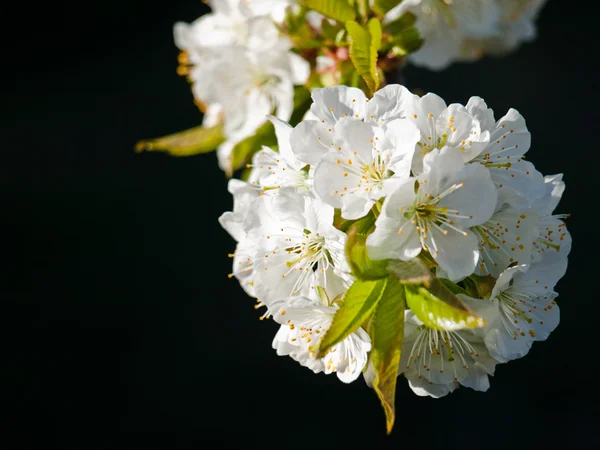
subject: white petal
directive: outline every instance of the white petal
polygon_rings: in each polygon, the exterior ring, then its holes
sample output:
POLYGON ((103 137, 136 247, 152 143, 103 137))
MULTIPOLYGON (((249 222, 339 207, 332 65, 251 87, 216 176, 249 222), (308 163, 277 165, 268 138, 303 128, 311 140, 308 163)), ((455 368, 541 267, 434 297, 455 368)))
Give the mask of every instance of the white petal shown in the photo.
POLYGON ((393 218, 399 221, 404 220, 406 216, 404 216, 406 209, 414 204, 416 198, 415 187, 415 178, 409 178, 391 194, 386 197, 383 204, 382 210, 386 217, 393 218))
POLYGON ((290 143, 290 138, 294 128, 287 123, 271 115, 267 118, 272 122, 274 126, 278 144, 278 150, 281 155, 287 164, 295 170, 299 170, 306 165, 297 159, 292 150, 290 143))
POLYGON ((562 180, 563 174, 557 174, 544 177, 545 187, 546 187, 544 195, 532 203, 532 207, 539 211, 541 216, 547 216, 551 215, 558 205, 561 199, 565 189, 565 184, 562 180))
POLYGON ((506 167, 504 165, 508 163, 506 159, 500 160, 496 163, 490 162, 485 164, 490 171, 490 175, 498 190, 498 194, 502 203, 506 203, 518 208, 528 208, 534 200, 542 196, 545 189, 542 174, 535 169, 531 162, 520 159, 510 160, 510 166, 506 167))
POLYGON ((572 243, 572 238, 564 222, 556 217, 549 216, 540 218, 540 235, 534 246, 535 251, 533 256, 536 260, 540 259, 550 261, 565 261, 571 249, 572 243))
POLYGON ((469 387, 477 391, 484 392, 488 390, 490 386, 488 374, 483 367, 476 363, 471 369, 467 377, 461 380, 460 384, 464 386, 469 387))
POLYGON ((290 134, 290 144, 293 152, 298 160, 308 164, 315 165, 320 161, 321 157, 333 147, 333 141, 334 137, 331 128, 318 121, 306 120, 297 125, 290 134))
POLYGON ((391 156, 389 165, 389 169, 393 171, 396 176, 401 178, 410 176, 410 169, 416 145, 420 138, 420 132, 414 124, 407 120, 396 119, 388 122, 385 131, 385 136, 388 142, 392 147, 390 151, 391 156))
POLYGON ((486 148, 489 142, 489 132, 481 130, 479 122, 470 115, 464 106, 457 104, 450 104, 447 109, 442 112, 436 121, 437 137, 447 135, 446 145, 457 149, 463 157, 464 162, 468 162, 478 156, 484 148, 486 148))
POLYGON ((466 106, 467 110, 472 116, 480 122, 480 126, 482 131, 491 131, 494 126, 496 121, 494 117, 493 110, 487 107, 487 105, 483 99, 476 96, 472 96, 469 100, 466 106))
POLYGON ((342 208, 341 217, 348 220, 355 220, 363 217, 368 214, 375 201, 368 197, 355 194, 356 195, 347 195, 342 198, 342 208))
POLYGON ((421 185, 419 189, 435 196, 442 192, 451 185, 458 173, 462 171, 465 166, 462 156, 449 147, 445 147, 440 150, 434 149, 423 158, 423 172, 419 177, 419 181, 421 185))
POLYGON ((509 288, 510 284, 513 279, 517 274, 525 272, 529 269, 529 265, 521 264, 508 268, 500 274, 491 293, 490 298, 493 299, 499 296, 501 292, 509 288))
MULTIPOLYGON (((324 156, 321 161, 316 167, 314 174, 314 188, 320 198, 335 208, 341 208, 343 204, 341 195, 347 192, 348 187, 353 189, 360 183, 361 179, 358 175, 350 171, 340 163, 340 156, 335 153, 329 153, 324 156)), ((362 192, 357 194, 349 194, 353 197, 362 197, 362 192)), ((365 195, 364 201, 368 200, 365 195)))
POLYGON ((339 120, 334 126, 335 136, 334 146, 336 151, 340 150, 345 153, 351 158, 355 155, 361 160, 369 165, 373 159, 373 154, 374 140, 377 135, 381 135, 381 130, 377 127, 360 120, 349 118, 339 120))
POLYGON ((367 100, 363 92, 357 88, 342 86, 322 88, 314 89, 311 94, 313 101, 311 108, 311 112, 328 124, 333 124, 342 118, 349 117, 363 119, 367 100))
POLYGON ((421 245, 416 227, 407 218, 399 221, 381 216, 377 219, 375 231, 367 237, 367 246, 369 257, 376 260, 389 258, 400 259, 407 261, 417 256, 421 251, 421 245), (401 234, 398 230, 402 230, 401 234))
POLYGON ((480 224, 490 219, 495 209, 497 200, 497 193, 494 185, 491 180, 489 171, 482 165, 475 163, 466 166, 457 173, 450 181, 457 185, 463 185, 445 197, 440 201, 439 206, 458 211, 458 215, 466 217, 459 220, 464 226, 469 227, 480 224))
POLYGON ((486 152, 490 154, 494 163, 497 155, 516 157, 522 156, 529 150, 531 143, 531 136, 528 130, 523 116, 516 110, 511 108, 497 123, 490 136, 490 145, 486 152))
POLYGON ((447 234, 442 233, 437 227, 428 230, 428 240, 424 242, 427 244, 431 254, 436 261, 445 271, 451 281, 457 281, 473 273, 479 256, 478 247, 478 241, 472 233, 468 232, 465 235, 453 229, 449 229, 447 234))
POLYGON ((480 258, 476 273, 480 275, 490 274, 496 278, 512 263, 527 264, 531 263, 531 256, 533 245, 539 234, 539 218, 534 209, 520 212, 511 208, 507 208, 497 212, 488 221, 472 230, 479 239, 480 258))
POLYGON ((412 390, 416 395, 421 396, 429 396, 435 398, 439 398, 453 392, 456 388, 456 383, 451 383, 439 385, 440 384, 434 384, 428 381, 424 378, 420 379, 416 377, 412 378, 412 377, 408 379, 409 385, 412 390))
POLYGON ((406 87, 396 84, 390 84, 377 91, 367 104, 366 109, 365 118, 377 124, 386 123, 395 119, 405 118, 407 115, 406 108, 414 102, 417 96, 411 93, 406 87))

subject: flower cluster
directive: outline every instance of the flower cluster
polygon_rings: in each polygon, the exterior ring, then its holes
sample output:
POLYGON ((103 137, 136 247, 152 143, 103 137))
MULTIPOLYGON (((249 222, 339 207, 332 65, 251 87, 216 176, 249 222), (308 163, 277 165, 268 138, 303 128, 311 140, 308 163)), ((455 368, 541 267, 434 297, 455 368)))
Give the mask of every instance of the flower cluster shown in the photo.
MULTIPOLYGON (((405 0, 400 2, 368 2, 373 11, 366 11, 362 18, 364 24, 369 17, 378 24, 379 32, 356 25, 358 18, 353 1, 331 0, 321 2, 288 0, 206 0, 213 10, 190 24, 179 22, 174 25, 175 43, 180 50, 178 73, 185 76, 192 85, 195 102, 204 113, 203 124, 204 128, 219 128, 222 139, 215 143, 220 167, 230 176, 247 160, 248 155, 236 156, 236 147, 256 135, 266 122, 266 116, 271 114, 288 122, 303 100, 294 89, 299 87, 311 89, 343 84, 361 87, 360 74, 373 91, 385 73, 399 70, 406 61, 435 70, 444 68, 454 61, 473 61, 485 54, 500 54, 515 49, 520 42, 532 39, 535 34, 534 20, 546 0, 405 0), (368 67, 352 57, 352 45, 362 46, 367 35, 378 40, 379 58, 368 67), (312 5, 324 13, 330 13, 329 17, 301 5, 312 5), (348 23, 355 24, 355 28, 348 28, 348 23), (387 5, 383 11, 380 3, 387 5)), ((139 148, 152 150, 165 147, 158 142, 143 142, 139 148)), ((365 53, 365 47, 355 51, 365 53)))
POLYGON ((266 122, 266 115, 274 112, 281 120, 289 120, 294 108, 294 85, 304 85, 307 81, 311 67, 302 57, 291 51, 292 42, 280 33, 277 22, 282 20, 288 2, 281 0, 210 0, 213 12, 201 17, 191 24, 179 22, 174 27, 175 43, 181 51, 179 73, 187 76, 193 84, 193 93, 197 103, 205 113, 202 125, 209 127, 223 123, 226 140, 220 145, 217 153, 220 167, 227 172, 231 172, 231 153, 235 145, 252 135, 266 122))
POLYGON ((386 14, 384 21, 390 22, 407 13, 416 15, 416 25, 425 40, 423 47, 408 57, 413 64, 435 70, 444 69, 454 61, 473 61, 486 54, 504 54, 514 50, 522 43, 533 40, 536 34, 535 21, 541 9, 548 0, 405 0, 386 14))
POLYGON ((273 116, 269 116, 277 132, 278 151, 265 147, 254 155, 248 180, 231 179, 228 187, 234 198, 233 211, 222 214, 220 222, 236 241, 232 274, 265 311, 261 318, 272 317, 280 326, 272 343, 278 355, 287 355, 315 372, 335 373, 342 382, 355 381, 363 371, 367 384, 373 384, 372 341, 367 329, 359 327, 322 355, 318 347, 356 278, 347 255, 348 225, 372 217, 373 225, 365 242, 370 260, 427 261, 431 271, 453 289, 457 298, 486 324, 480 328, 467 328, 457 323, 434 327, 410 308, 406 308, 403 344, 399 368, 416 394, 440 397, 461 385, 485 392, 496 365, 526 355, 534 341, 545 340, 560 322, 553 289, 566 270, 571 241, 562 216, 554 213, 565 187, 561 175, 543 177, 525 157, 532 141, 524 119, 514 108, 497 120, 482 98, 473 97, 465 104, 448 104, 432 93, 419 97, 401 85, 388 85, 369 98, 359 89, 343 86, 313 90, 310 111, 295 128, 273 116))

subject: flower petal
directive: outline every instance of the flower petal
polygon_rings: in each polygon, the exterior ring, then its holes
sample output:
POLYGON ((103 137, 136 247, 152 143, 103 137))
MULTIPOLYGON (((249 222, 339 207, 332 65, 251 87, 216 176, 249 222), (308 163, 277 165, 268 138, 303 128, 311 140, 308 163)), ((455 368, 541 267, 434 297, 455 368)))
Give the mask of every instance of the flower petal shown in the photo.
POLYGON ((495 124, 495 120, 493 110, 489 108, 483 99, 476 96, 472 96, 469 100, 466 106, 467 111, 476 119, 480 122, 480 126, 482 131, 491 131, 495 124))
POLYGON ((377 221, 375 231, 367 237, 367 246, 369 257, 376 260, 389 258, 400 259, 407 261, 415 257, 420 253, 422 248, 416 226, 407 219, 398 220, 380 216, 377 221))
POLYGON ((333 141, 334 137, 331 131, 331 128, 318 121, 306 120, 297 125, 290 134, 290 142, 291 148, 297 159, 307 164, 316 165, 324 154, 328 152, 334 146, 333 141))
POLYGON ((346 86, 334 86, 336 87, 318 88, 313 90, 311 95, 313 100, 311 108, 311 112, 328 125, 332 125, 342 118, 349 117, 363 119, 367 100, 364 94, 360 89, 346 86))
POLYGON ((390 84, 377 91, 367 103, 366 108, 365 119, 373 122, 377 124, 383 124, 395 119, 405 118, 407 114, 406 111, 407 106, 411 104, 416 96, 409 91, 406 87, 396 84, 390 84))
POLYGON ((445 272, 451 281, 457 281, 473 273, 479 256, 477 238, 470 232, 464 232, 464 234, 454 229, 446 229, 446 234, 436 227, 428 230, 428 237, 425 241, 432 256, 435 260, 445 272))
POLYGON ((426 380, 425 378, 412 377, 408 379, 408 381, 410 387, 415 394, 422 397, 427 396, 435 398, 439 398, 453 392, 456 388, 456 383, 440 384, 434 384, 426 380))
POLYGON ((278 144, 278 150, 282 157, 288 165, 295 170, 301 170, 306 164, 298 160, 292 150, 290 142, 291 135, 294 128, 287 123, 269 114, 268 118, 274 126, 278 144))

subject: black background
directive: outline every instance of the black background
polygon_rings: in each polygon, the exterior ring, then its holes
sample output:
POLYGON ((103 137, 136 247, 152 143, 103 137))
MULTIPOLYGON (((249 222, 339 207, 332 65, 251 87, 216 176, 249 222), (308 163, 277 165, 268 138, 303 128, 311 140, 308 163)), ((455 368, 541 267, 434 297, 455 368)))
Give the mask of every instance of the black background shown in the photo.
POLYGON ((235 281, 227 279, 233 242, 216 221, 233 204, 214 154, 179 159, 160 154, 135 154, 132 147, 138 139, 162 135, 199 124, 200 117, 186 82, 175 74, 177 50, 172 42, 172 25, 176 20, 191 21, 208 9, 195 0, 156 3, 133 1, 39 6, 23 3, 24 15, 5 16, 2 125, 3 162, 1 176, 4 215, 1 330, 1 406, 5 413, 0 428, 0 449, 94 449, 289 448, 406 448, 413 445, 452 448, 544 448, 564 438, 575 448, 588 444, 597 420, 598 341, 595 335, 599 295, 594 287, 598 191, 598 107, 595 22, 577 3, 551 0, 539 18, 539 38, 508 57, 455 66, 439 74, 411 68, 406 74, 407 87, 436 92, 449 102, 466 102, 471 94, 483 97, 499 118, 511 106, 521 111, 534 138, 529 158, 543 174, 564 173, 567 188, 558 212, 572 212, 568 225, 574 240, 568 273, 558 284, 562 323, 546 342, 536 343, 528 357, 499 366, 487 394, 463 388, 443 399, 418 398, 399 378, 396 426, 391 436, 385 436, 384 415, 374 393, 361 380, 346 386, 333 376, 315 375, 288 358, 277 357, 270 345, 277 326, 271 321, 263 322, 235 281))

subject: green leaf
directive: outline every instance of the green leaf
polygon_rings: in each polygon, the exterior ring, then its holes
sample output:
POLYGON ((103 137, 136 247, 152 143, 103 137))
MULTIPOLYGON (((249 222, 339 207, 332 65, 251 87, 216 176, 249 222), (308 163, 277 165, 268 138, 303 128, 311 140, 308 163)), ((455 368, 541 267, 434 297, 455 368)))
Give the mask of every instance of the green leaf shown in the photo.
POLYGON ((425 263, 419 259, 414 258, 408 261, 395 260, 389 263, 388 267, 389 273, 402 283, 409 284, 422 284, 429 288, 436 279, 435 277, 425 263))
POLYGON ((372 18, 368 23, 366 29, 353 20, 346 23, 346 28, 351 38, 350 51, 350 57, 356 70, 364 80, 371 92, 375 92, 378 88, 380 82, 377 70, 377 65, 378 51, 381 45, 381 38, 382 36, 381 25, 378 19, 372 18))
POLYGON ((402 0, 374 0, 372 8, 378 14, 383 16, 389 11, 396 6, 401 3, 402 0))
POLYGON ((485 321, 476 315, 446 286, 442 280, 434 275, 424 262, 416 258, 409 261, 391 261, 387 267, 391 275, 407 288, 407 304, 420 320, 430 327, 444 330, 480 327, 485 325, 485 321))
POLYGON ((328 20, 324 19, 323 21, 322 19, 322 30, 321 30, 323 37, 331 41, 335 41, 338 33, 340 29, 336 26, 332 25, 328 20))
POLYGON ((392 52, 397 56, 403 56, 414 52, 417 50, 423 45, 424 41, 420 35, 419 31, 414 27, 410 27, 398 34, 393 35, 391 39, 392 41, 392 52))
POLYGON ((404 332, 404 317, 405 307, 404 286, 391 276, 374 312, 370 326, 370 332, 372 344, 370 358, 375 374, 373 386, 381 402, 385 412, 387 433, 391 433, 395 419, 395 393, 404 332))
POLYGON ((386 24, 385 28, 388 33, 393 36, 401 33, 407 29, 414 26, 416 19, 416 15, 409 12, 407 12, 402 15, 393 21, 386 24))
POLYGON ((369 12, 369 0, 357 0, 356 3, 357 8, 359 16, 361 17, 362 21, 366 22, 368 18, 369 12))
POLYGON ((413 285, 406 285, 406 300, 409 307, 422 322, 428 327, 441 330, 454 330, 468 328, 475 328, 485 326, 485 320, 477 316, 462 302, 439 281, 432 288, 428 289, 423 286, 413 285))
POLYGON ((388 279, 381 279, 370 281, 358 280, 354 282, 344 296, 344 300, 334 317, 331 325, 328 329, 319 345, 317 352, 317 357, 321 357, 326 354, 328 350, 343 340, 360 327, 362 323, 368 319, 377 305, 383 293, 388 279))
POLYGON ((210 152, 216 149, 224 140, 224 138, 221 125, 209 128, 205 128, 201 126, 162 137, 139 141, 135 146, 135 152, 150 151, 161 151, 177 157, 190 156, 210 152))
POLYGON ((364 280, 373 280, 387 277, 389 275, 388 266, 391 260, 371 260, 368 255, 366 244, 368 233, 375 221, 374 216, 371 214, 364 218, 353 223, 347 230, 347 239, 345 248, 346 258, 351 268, 352 273, 356 278, 364 280))
MULTIPOLYGON (((278 145, 273 125, 270 121, 268 121, 258 129, 255 134, 238 143, 233 149, 231 157, 232 167, 232 172, 233 172, 245 166, 256 152, 261 149, 263 145, 270 147, 278 145)), ((227 173, 228 178, 232 176, 232 173, 227 173)))
POLYGON ((355 19, 355 10, 348 2, 340 0, 299 0, 300 4, 308 8, 319 12, 325 16, 339 22, 346 22, 355 19))

